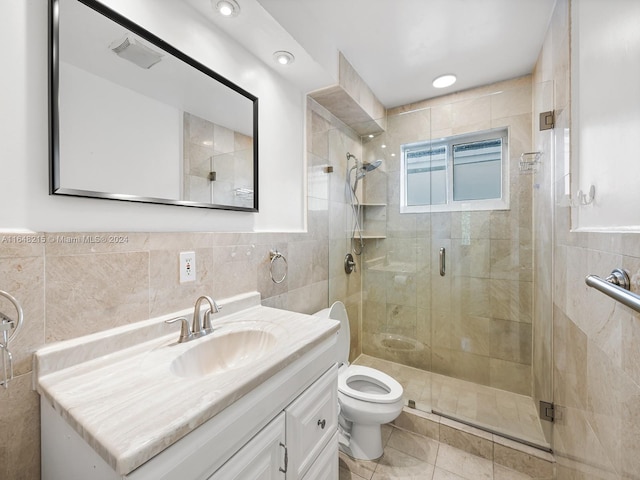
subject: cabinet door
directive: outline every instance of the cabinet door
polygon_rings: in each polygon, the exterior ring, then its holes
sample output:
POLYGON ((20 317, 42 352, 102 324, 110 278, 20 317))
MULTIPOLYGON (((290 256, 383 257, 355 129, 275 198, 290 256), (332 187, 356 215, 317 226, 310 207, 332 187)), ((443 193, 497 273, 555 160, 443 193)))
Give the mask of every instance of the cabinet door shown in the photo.
POLYGON ((339 478, 339 467, 338 444, 338 434, 336 432, 325 447, 316 460, 309 469, 303 478, 303 480, 335 480, 339 478))
POLYGON ((337 431, 337 409, 338 405, 337 394, 337 365, 331 368, 285 409, 286 419, 286 434, 289 458, 289 465, 287 473, 287 480, 296 480, 302 478, 313 462, 337 431))
POLYGON ((286 467, 285 462, 285 414, 281 413, 237 452, 219 469, 207 480, 284 480, 286 467))

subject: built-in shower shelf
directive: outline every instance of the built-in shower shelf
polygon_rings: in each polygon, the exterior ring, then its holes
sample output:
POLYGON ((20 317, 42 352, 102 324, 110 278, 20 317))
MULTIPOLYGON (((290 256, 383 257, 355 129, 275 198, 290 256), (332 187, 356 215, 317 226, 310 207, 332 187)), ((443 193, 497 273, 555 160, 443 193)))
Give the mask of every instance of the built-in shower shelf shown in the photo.
MULTIPOLYGON (((363 234, 361 238, 365 240, 370 239, 385 239, 386 237, 386 235, 371 235, 363 234)), ((357 236, 354 238, 358 239, 361 237, 357 236)))
POLYGON ((362 213, 363 239, 382 239, 386 238, 387 228, 386 222, 387 220, 387 207, 386 203, 370 203, 366 202, 362 204, 362 213))

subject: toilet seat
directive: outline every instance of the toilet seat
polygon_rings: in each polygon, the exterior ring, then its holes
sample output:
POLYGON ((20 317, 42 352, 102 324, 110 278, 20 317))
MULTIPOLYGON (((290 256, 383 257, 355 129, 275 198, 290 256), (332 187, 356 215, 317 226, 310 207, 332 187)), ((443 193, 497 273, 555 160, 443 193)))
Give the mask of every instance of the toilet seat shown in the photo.
POLYGON ((351 365, 338 375, 338 391, 352 398, 372 403, 393 403, 402 398, 403 390, 402 386, 394 379, 388 375, 378 370, 368 367, 357 365, 351 365), (349 385, 356 382, 363 382, 369 386, 366 390, 356 389, 349 385))

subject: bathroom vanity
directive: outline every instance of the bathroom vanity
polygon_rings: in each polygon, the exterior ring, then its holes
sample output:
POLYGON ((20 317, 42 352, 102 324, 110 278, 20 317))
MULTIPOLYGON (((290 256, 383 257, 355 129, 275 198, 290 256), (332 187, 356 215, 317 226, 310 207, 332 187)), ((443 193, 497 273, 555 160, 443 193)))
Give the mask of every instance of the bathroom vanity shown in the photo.
POLYGON ((221 301, 224 314, 215 314, 213 334, 180 344, 176 327, 167 325, 163 321, 178 316, 191 316, 188 310, 45 347, 37 352, 34 359, 35 387, 41 396, 42 443, 42 480, 189 479, 333 479, 338 478, 336 333, 340 327, 338 322, 260 306, 259 294, 253 293, 221 301))

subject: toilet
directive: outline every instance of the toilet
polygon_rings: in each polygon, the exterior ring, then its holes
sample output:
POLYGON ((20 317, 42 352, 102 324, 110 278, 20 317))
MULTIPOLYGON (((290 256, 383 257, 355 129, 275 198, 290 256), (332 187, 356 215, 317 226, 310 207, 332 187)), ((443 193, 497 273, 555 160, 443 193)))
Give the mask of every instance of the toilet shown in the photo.
POLYGON ((331 307, 316 313, 315 316, 326 319, 333 319, 341 322, 336 349, 337 361, 339 365, 338 387, 340 442, 340 449, 355 459, 372 460, 382 457, 383 451, 381 432, 381 425, 392 421, 398 417, 403 407, 403 388, 396 380, 381 371, 368 367, 356 365, 349 365, 348 359, 350 347, 350 330, 348 317, 344 304, 338 300, 331 307))

